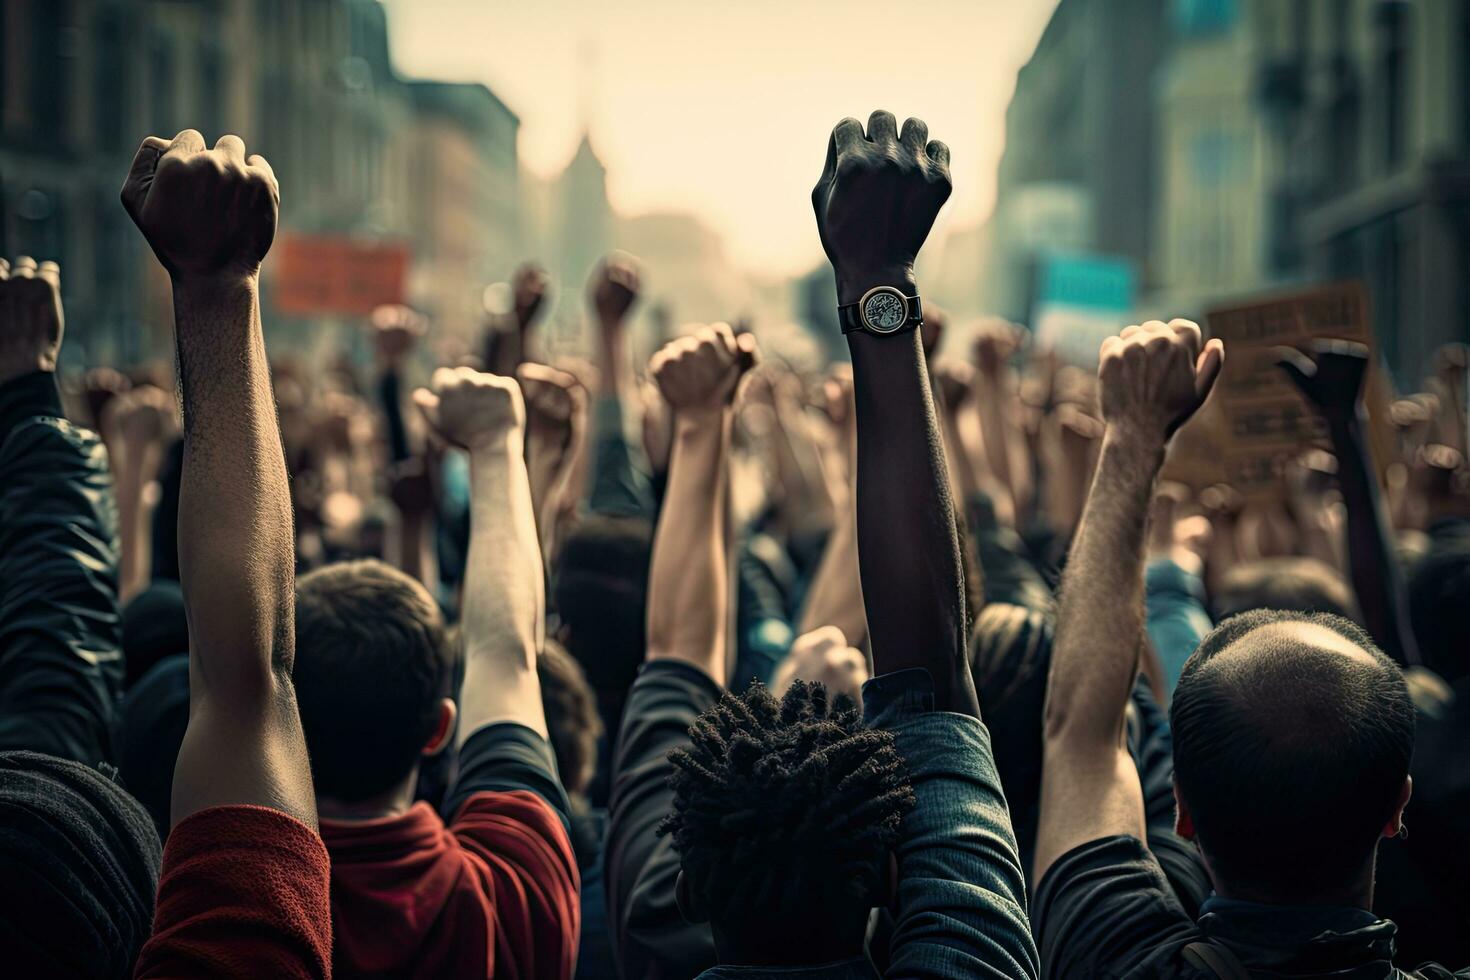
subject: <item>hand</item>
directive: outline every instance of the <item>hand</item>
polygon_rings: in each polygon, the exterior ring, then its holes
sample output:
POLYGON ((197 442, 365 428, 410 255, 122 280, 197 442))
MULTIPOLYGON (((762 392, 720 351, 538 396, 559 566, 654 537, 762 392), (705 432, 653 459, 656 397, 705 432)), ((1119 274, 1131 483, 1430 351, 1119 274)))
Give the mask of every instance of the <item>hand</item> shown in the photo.
POLYGON ((1099 371, 1101 414, 1107 427, 1125 436, 1142 438, 1147 444, 1163 448, 1174 431, 1194 414, 1207 398, 1223 366, 1224 348, 1219 339, 1213 339, 1201 349, 1201 331, 1191 320, 1175 319, 1167 325, 1157 320, 1125 328, 1119 336, 1106 339, 1101 346, 1099 371))
POLYGON ((988 379, 995 379, 1020 347, 1021 339, 1018 328, 1003 319, 988 319, 981 324, 973 349, 974 362, 981 374, 988 379))
POLYGON ((975 373, 973 368, 966 364, 955 362, 938 365, 935 371, 936 380, 943 405, 952 412, 962 407, 971 396, 975 373))
POLYGON ((29 256, 16 257, 14 267, 0 258, 0 384, 35 371, 55 372, 62 338, 64 320, 59 288, 59 266, 51 260, 38 264, 29 256))
POLYGON ((614 251, 605 257, 594 270, 588 282, 587 291, 589 301, 605 331, 621 327, 629 310, 637 300, 640 288, 640 275, 636 259, 626 252, 614 251))
POLYGON ((423 456, 414 456, 392 465, 388 471, 389 497, 403 518, 411 520, 418 520, 433 512, 437 498, 431 469, 423 456))
POLYGON ((141 451, 150 445, 160 442, 173 427, 175 408, 173 396, 154 385, 141 385, 120 394, 109 402, 103 412, 102 425, 107 431, 114 433, 128 452, 141 451))
POLYGON ((1188 488, 1179 483, 1161 483, 1156 491, 1151 511, 1148 548, 1150 559, 1168 559, 1195 577, 1202 573, 1209 548, 1213 529, 1209 518, 1200 513, 1184 515, 1181 511, 1188 498, 1188 488))
POLYGON ((471 452, 505 448, 507 437, 524 433, 526 411, 519 387, 514 380, 461 367, 437 369, 432 375, 430 388, 416 389, 414 400, 430 427, 447 442, 471 452))
POLYGON ((839 304, 855 304, 866 290, 876 285, 891 285, 907 291, 914 285, 913 264, 940 209, 951 193, 948 146, 928 139, 927 126, 917 118, 907 119, 900 135, 893 114, 879 110, 869 116, 867 136, 858 120, 847 118, 838 123, 830 136, 825 168, 811 195, 821 241, 836 274, 839 304))
POLYGON ((274 238, 279 210, 279 187, 269 164, 260 155, 245 156, 245 145, 237 136, 223 135, 212 150, 206 149, 202 135, 193 129, 182 131, 171 141, 149 136, 139 148, 121 192, 122 203, 173 279, 254 278, 274 238))
POLYGON ((850 646, 841 628, 829 625, 818 628, 802 635, 793 642, 787 657, 778 668, 772 681, 772 692, 779 699, 796 679, 823 684, 831 695, 844 694, 860 703, 862 686, 870 677, 864 653, 850 646))
POLYGON ((524 362, 518 367, 517 374, 525 405, 527 422, 527 437, 534 453, 539 446, 559 453, 564 452, 572 445, 578 432, 585 424, 587 405, 586 391, 571 374, 543 364, 524 362))
POLYGON ((741 377, 756 362, 756 347, 753 334, 742 334, 737 338, 728 325, 717 323, 671 342, 655 353, 650 361, 649 371, 665 400, 677 414, 719 411, 730 405, 741 377))
POLYGON ((401 366, 427 331, 427 318, 408 307, 396 304, 378 306, 371 315, 371 325, 374 332, 375 349, 380 363, 383 367, 392 370, 401 366))
POLYGON ((1309 353, 1290 348, 1276 348, 1277 363, 1306 398, 1320 409, 1329 420, 1353 418, 1360 410, 1363 385, 1369 362, 1368 348, 1363 344, 1349 341, 1320 339, 1312 342, 1309 353))
POLYGON ((540 309, 543 305, 549 291, 549 278, 545 270, 535 263, 525 263, 517 269, 512 279, 514 314, 520 330, 524 332, 530 327, 540 309))

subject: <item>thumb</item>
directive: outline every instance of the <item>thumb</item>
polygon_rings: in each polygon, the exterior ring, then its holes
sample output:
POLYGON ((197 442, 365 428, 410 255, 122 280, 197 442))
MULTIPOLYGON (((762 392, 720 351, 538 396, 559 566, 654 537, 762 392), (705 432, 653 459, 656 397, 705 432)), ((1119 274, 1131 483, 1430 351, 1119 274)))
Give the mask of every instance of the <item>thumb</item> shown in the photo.
POLYGON ((1222 370, 1224 358, 1224 345, 1220 339, 1210 339, 1199 356, 1196 367, 1195 386, 1198 403, 1202 405, 1206 401, 1222 370))
POLYGON ((130 216, 136 220, 145 200, 160 158, 170 145, 169 141, 151 136, 144 139, 137 152, 131 165, 120 195, 122 203, 130 216))
POLYGON ((737 351, 737 364, 742 374, 750 369, 760 362, 760 354, 757 342, 753 333, 746 332, 737 335, 735 339, 737 351))
POLYGON ((439 407, 440 403, 439 397, 427 389, 422 387, 415 390, 413 397, 413 402, 430 426, 437 431, 440 427, 439 407))

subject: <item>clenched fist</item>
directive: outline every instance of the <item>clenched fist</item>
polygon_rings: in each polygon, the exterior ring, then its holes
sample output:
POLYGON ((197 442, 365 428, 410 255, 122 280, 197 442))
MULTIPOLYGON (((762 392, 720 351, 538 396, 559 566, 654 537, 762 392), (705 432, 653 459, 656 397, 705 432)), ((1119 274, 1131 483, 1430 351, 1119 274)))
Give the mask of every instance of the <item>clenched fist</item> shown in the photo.
POLYGON ((585 422, 587 396, 585 390, 573 375, 541 363, 525 362, 518 367, 517 374, 527 411, 528 434, 533 447, 544 447, 561 452, 571 446, 585 422))
POLYGON ((369 321, 374 332, 375 349, 380 363, 389 368, 396 368, 401 365, 427 331, 427 318, 411 308, 400 304, 385 304, 375 308, 369 321))
POLYGON ((950 195, 949 150, 943 142, 929 140, 926 123, 916 118, 907 119, 900 134, 893 114, 879 110, 870 115, 866 134, 857 119, 847 118, 838 123, 830 137, 825 166, 812 195, 820 239, 836 274, 839 305, 858 302, 864 290, 876 285, 892 285, 908 292, 914 281, 913 263, 940 209, 950 195))
POLYGON ((1137 436, 1160 446, 1205 402, 1220 372, 1225 354, 1222 342, 1214 338, 1202 347, 1201 329, 1191 321, 1176 318, 1167 324, 1156 320, 1125 328, 1120 335, 1106 339, 1101 346, 1099 373, 1101 412, 1106 425, 1130 436, 1137 436))
POLYGON ((603 327, 621 324, 638 297, 640 289, 640 275, 636 258, 627 253, 614 250, 599 263, 589 278, 587 289, 588 298, 603 327))
POLYGON ((525 408, 518 384, 512 379, 460 367, 437 369, 432 376, 430 389, 419 388, 414 394, 414 400, 430 426, 449 443, 470 451, 505 448, 507 436, 524 434, 525 408))
POLYGON ((59 266, 53 261, 38 263, 28 256, 19 256, 13 266, 0 258, 0 384, 35 371, 55 371, 63 333, 63 316, 59 283, 59 266))
POLYGON ((670 342, 652 356, 649 366, 649 372, 667 403, 679 414, 718 411, 730 405, 741 378, 756 361, 757 351, 754 336, 747 333, 736 336, 727 324, 717 323, 670 342))
POLYGON ((545 301, 550 289, 550 280, 545 270, 536 263, 528 262, 518 268, 512 278, 513 309, 518 327, 523 332, 529 329, 545 301))
POLYGON ((191 129, 181 132, 171 141, 149 136, 138 150, 121 193, 121 201, 160 261, 174 278, 254 277, 273 240, 279 211, 279 187, 269 164, 260 155, 246 157, 244 143, 234 135, 221 136, 213 149, 207 149, 201 133, 191 129))

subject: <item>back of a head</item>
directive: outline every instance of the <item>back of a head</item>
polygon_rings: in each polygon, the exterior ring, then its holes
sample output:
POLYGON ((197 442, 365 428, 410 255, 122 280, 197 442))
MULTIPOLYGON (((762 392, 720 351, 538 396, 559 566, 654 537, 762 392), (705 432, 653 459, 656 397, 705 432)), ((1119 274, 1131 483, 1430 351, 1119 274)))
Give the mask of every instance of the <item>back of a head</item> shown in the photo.
POLYGON ((603 732, 603 724, 597 709, 596 699, 579 665, 555 639, 547 638, 536 665, 550 742, 555 756, 562 784, 574 798, 585 796, 594 775, 597 762, 597 743, 603 732))
POLYGON ((181 585, 176 580, 158 579, 130 600, 122 610, 121 623, 121 637, 125 668, 124 689, 131 689, 152 667, 163 659, 188 652, 188 628, 181 585))
POLYGON ((708 919, 721 943, 722 956, 748 954, 757 962, 805 963, 822 948, 817 937, 839 936, 860 948, 869 909, 883 901, 888 878, 888 857, 897 841, 902 817, 916 802, 890 732, 865 728, 854 704, 842 696, 831 704, 822 685, 796 681, 779 702, 758 682, 741 695, 727 694, 692 725, 690 747, 672 753, 674 802, 660 831, 670 834, 681 863, 693 916, 708 919))
POLYGON ((565 627, 564 644, 586 673, 588 682, 599 693, 627 691, 646 655, 646 594, 653 530, 647 519, 593 515, 583 520, 564 542, 555 567, 553 587, 554 606, 565 627))
POLYGON ((365 800, 391 789, 411 772, 440 722, 440 704, 450 691, 450 649, 441 612, 421 583, 379 560, 365 560, 328 565, 297 580, 295 665, 293 680, 318 795, 350 803, 365 800))
POLYGON ((1217 882, 1233 893, 1259 895, 1287 903, 1352 887, 1362 876, 1384 828, 1402 800, 1414 740, 1414 711, 1401 670, 1378 650, 1364 631, 1341 617, 1258 610, 1231 618, 1207 635, 1184 668, 1171 705, 1176 784, 1217 882))
POLYGON ((1451 683, 1470 674, 1470 646, 1464 639, 1463 623, 1470 604, 1470 536, 1463 533, 1437 540, 1412 569, 1408 586, 1411 623, 1417 643, 1428 667, 1451 683))
POLYGON ((148 814, 138 802, 96 770, 72 761, 26 751, 0 752, 0 945, 5 975, 20 977, 122 978, 132 976, 134 960, 149 936, 161 861, 160 839, 148 814))
POLYGON ((1277 557, 1245 562, 1229 569, 1222 578, 1213 598, 1214 620, 1219 623, 1237 614, 1263 609, 1283 610, 1301 613, 1325 613, 1357 622, 1356 602, 1351 587, 1335 569, 1320 560, 1303 557, 1277 557))

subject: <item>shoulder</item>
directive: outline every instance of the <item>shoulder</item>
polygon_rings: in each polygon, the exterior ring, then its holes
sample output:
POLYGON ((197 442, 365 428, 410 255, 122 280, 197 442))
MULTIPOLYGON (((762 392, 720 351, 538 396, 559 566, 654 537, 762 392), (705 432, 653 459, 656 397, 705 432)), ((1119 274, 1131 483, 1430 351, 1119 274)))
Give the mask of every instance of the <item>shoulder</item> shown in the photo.
POLYGON ((1054 863, 1038 885, 1033 910, 1033 928, 1038 938, 1044 975, 1073 977, 1096 976, 1194 977, 1199 974, 1182 960, 1184 947, 1202 935, 1177 898, 1156 857, 1136 838, 1119 835, 1093 840, 1072 849, 1054 863))

